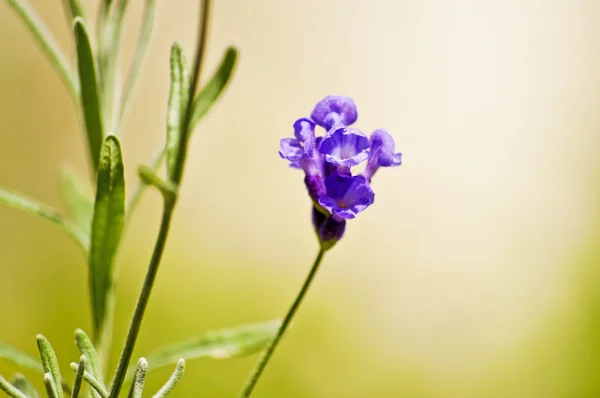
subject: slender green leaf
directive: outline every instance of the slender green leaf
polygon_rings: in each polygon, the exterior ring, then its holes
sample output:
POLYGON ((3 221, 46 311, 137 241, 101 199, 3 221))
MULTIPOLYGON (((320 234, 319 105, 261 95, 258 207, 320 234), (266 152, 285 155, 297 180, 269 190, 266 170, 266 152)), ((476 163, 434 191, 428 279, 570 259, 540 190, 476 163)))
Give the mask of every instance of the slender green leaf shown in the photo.
POLYGON ((62 53, 53 36, 42 21, 38 15, 29 5, 25 0, 6 0, 8 4, 16 13, 32 34, 37 44, 50 61, 65 84, 69 92, 76 101, 78 100, 78 86, 77 77, 70 67, 66 56, 62 53))
POLYGON ((125 210, 125 193, 124 168, 119 140, 115 135, 108 135, 104 141, 101 148, 93 219, 92 224, 89 263, 89 279, 95 336, 101 335, 107 314, 107 305, 113 290, 113 265, 115 256, 123 227, 125 210))
POLYGON ((69 168, 64 168, 60 175, 59 182, 60 191, 66 210, 68 217, 89 237, 93 210, 93 203, 91 197, 85 189, 81 180, 74 171, 69 168))
POLYGON ((13 378, 11 384, 13 385, 20 391, 30 398, 38 398, 39 394, 33 385, 26 379, 24 375, 17 373, 13 378))
POLYGON ((79 17, 80 18, 84 20, 85 20, 85 14, 84 9, 79 0, 63 0, 65 4, 64 5, 65 9, 67 9, 69 18, 69 23, 71 23, 74 19, 79 17))
POLYGON ((86 371, 86 364, 87 360, 85 355, 81 355, 73 386, 71 398, 78 398, 81 388, 83 380, 85 369, 86 371))
POLYGON ((36 338, 42 364, 45 374, 45 376, 49 374, 53 383, 59 398, 63 398, 63 392, 61 387, 62 381, 56 355, 48 340, 42 335, 38 334, 36 338))
POLYGON ((21 194, 14 192, 3 187, 0 187, 0 204, 6 205, 29 213, 38 215, 50 221, 59 227, 79 245, 83 250, 87 252, 89 240, 85 233, 76 226, 67 220, 55 210, 49 206, 38 202, 21 194))
POLYGON ((93 168, 96 172, 98 169, 101 143, 104 135, 100 94, 97 76, 97 69, 92 49, 88 32, 83 20, 79 17, 74 20, 73 25, 76 45, 78 70, 81 87, 81 97, 83 116, 87 134, 89 153, 93 168))
POLYGON ((163 398, 170 394, 175 387, 180 381, 185 369, 185 359, 180 359, 177 363, 176 369, 171 376, 164 386, 152 397, 155 398, 163 398))
POLYGON ((44 374, 44 383, 46 388, 47 394, 49 398, 60 398, 59 391, 63 392, 62 391, 56 387, 56 382, 50 372, 48 372, 44 374))
POLYGON ((145 5, 144 14, 142 18, 142 26, 130 72, 126 80, 126 85, 122 95, 122 99, 123 103, 121 107, 121 111, 118 123, 121 124, 129 111, 132 103, 133 94, 137 86, 141 73, 141 69, 145 59, 148 46, 151 38, 154 18, 155 4, 155 0, 146 0, 145 5))
POLYGON ((0 358, 5 359, 13 363, 21 366, 27 368, 32 369, 39 372, 42 372, 42 367, 39 360, 27 354, 22 352, 15 348, 5 343, 0 342, 0 358))
MULTIPOLYGON (((232 76, 237 60, 238 51, 231 46, 226 52, 217 70, 207 84, 201 90, 192 103, 192 113, 190 123, 189 132, 192 134, 196 125, 203 117, 220 96, 232 76)), ((131 210, 135 209, 147 185, 140 184, 134 192, 132 199, 128 207, 129 209, 128 214, 134 214, 131 210)), ((166 148, 160 151, 154 156, 149 167, 155 172, 161 164, 166 154, 166 148)))
MULTIPOLYGON (((97 353, 94 346, 92 342, 84 331, 78 328, 75 332, 76 343, 81 354, 86 360, 86 369, 100 384, 104 383, 97 353)), ((95 397, 100 395, 98 395, 95 390, 92 390, 92 393, 95 397)))
POLYGON ((183 134, 183 127, 190 84, 188 71, 185 58, 181 48, 176 42, 172 47, 170 61, 171 79, 168 103, 167 120, 166 160, 167 168, 167 176, 170 181, 175 181, 175 177, 178 172, 177 169, 180 156, 181 138, 183 134))
MULTIPOLYGON (((148 356, 147 360, 150 365, 150 371, 174 364, 181 358, 186 360, 207 358, 214 359, 222 359, 249 355, 260 351, 265 348, 275 335, 281 323, 280 319, 271 321, 246 325, 236 328, 211 331, 185 342, 168 346, 161 349, 148 356)), ((135 369, 131 368, 127 379, 131 380, 135 369)))
POLYGON ((145 380, 146 375, 148 368, 148 363, 145 358, 141 358, 138 362, 135 372, 133 381, 128 394, 128 398, 141 398, 142 396, 145 380))
MULTIPOLYGON (((83 378, 86 382, 91 387, 99 394, 101 398, 107 398, 108 394, 104 386, 99 383, 90 373, 84 370, 83 374, 83 378)), ((70 364, 71 369, 78 373, 80 367, 75 362, 70 364)))
POLYGON ((220 96, 230 79, 233 73, 236 64, 238 53, 237 49, 230 47, 226 51, 218 68, 208 83, 203 87, 194 100, 192 106, 192 113, 190 125, 190 131, 193 131, 198 122, 205 116, 211 107, 220 96))
POLYGON ((0 390, 4 391, 9 397, 14 398, 29 398, 25 394, 18 389, 1 376, 0 377, 0 390))

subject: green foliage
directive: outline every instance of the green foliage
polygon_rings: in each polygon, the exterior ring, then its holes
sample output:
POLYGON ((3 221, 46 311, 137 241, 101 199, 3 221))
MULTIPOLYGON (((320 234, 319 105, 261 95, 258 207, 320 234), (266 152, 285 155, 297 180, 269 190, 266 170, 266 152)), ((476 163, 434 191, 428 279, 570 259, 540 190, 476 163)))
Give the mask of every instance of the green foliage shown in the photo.
POLYGON ((70 220, 87 236, 89 236, 93 211, 93 203, 90 197, 84 188, 84 184, 73 170, 69 168, 64 168, 60 174, 59 179, 59 185, 60 191, 65 207, 66 213, 70 220))
POLYGON ((108 135, 104 141, 101 148, 93 219, 92 223, 89 262, 89 279, 95 335, 99 336, 103 330, 107 315, 107 306, 114 286, 113 276, 114 260, 122 232, 125 212, 125 192, 124 167, 119 140, 116 136, 108 135))
POLYGON ((185 359, 180 359, 177 363, 176 368, 171 376, 164 386, 152 397, 155 398, 163 398, 170 394, 174 388, 180 381, 185 369, 185 359))
MULTIPOLYGON (((84 8, 79 0, 64 0, 63 5, 73 28, 76 54, 77 76, 73 71, 44 25, 24 0, 6 0, 25 24, 57 70, 77 104, 82 116, 91 167, 95 178, 95 196, 93 201, 84 188, 85 184, 72 170, 64 170, 59 179, 59 185, 66 212, 66 217, 51 207, 4 188, 0 188, 0 203, 43 217, 65 231, 87 253, 89 268, 89 285, 94 337, 94 342, 80 328, 75 331, 75 340, 81 355, 78 363, 70 363, 76 377, 71 388, 63 382, 54 350, 46 338, 38 334, 37 341, 41 362, 0 341, 0 357, 43 374, 47 396, 61 398, 71 391, 71 398, 81 397, 83 381, 89 385, 94 398, 117 398, 119 394, 166 241, 185 161, 189 136, 196 125, 220 96, 232 76, 237 59, 237 52, 233 47, 228 49, 213 76, 194 99, 195 87, 190 87, 191 82, 199 82, 199 66, 203 57, 204 45, 199 46, 195 71, 189 71, 181 47, 175 43, 172 47, 170 61, 170 87, 167 111, 167 139, 156 160, 150 167, 142 165, 138 169, 141 182, 137 191, 141 196, 142 188, 148 184, 158 189, 164 197, 163 222, 142 291, 135 310, 125 346, 109 392, 102 369, 105 354, 110 348, 102 336, 112 334, 112 314, 114 310, 115 261, 125 223, 125 172, 120 141, 109 129, 120 125, 128 107, 145 58, 152 31, 156 0, 146 0, 138 47, 120 99, 114 95, 114 83, 127 0, 103 1, 99 15, 99 37, 95 38, 86 25, 84 8), (167 179, 162 179, 155 172, 164 156, 167 164, 167 179), (121 108, 118 119, 113 118, 113 109, 118 104, 121 108)), ((160 398, 167 396, 179 382, 184 371, 186 359, 211 358, 227 358, 252 354, 266 347, 276 334, 282 322, 270 321, 236 328, 209 332, 189 341, 168 346, 152 354, 148 362, 143 357, 129 374, 132 384, 128 397, 141 398, 150 361, 153 370, 176 363, 175 370, 167 382, 153 397, 160 398)), ((0 388, 11 397, 36 398, 38 394, 29 382, 20 374, 10 383, 0 376, 0 388)), ((206 23, 201 26, 201 37, 206 36, 206 23)), ((208 12, 208 3, 203 3, 204 17, 208 12)))
POLYGON ((167 115, 166 163, 167 167, 167 176, 170 181, 177 183, 177 181, 180 166, 179 161, 183 144, 181 139, 185 139, 184 128, 187 103, 190 92, 190 79, 185 57, 181 48, 176 42, 171 48, 170 67, 170 86, 167 115))
POLYGON ((24 375, 17 373, 13 378, 11 382, 17 389, 27 396, 31 398, 38 398, 39 395, 34 386, 26 379, 24 375))
MULTIPOLYGON (((147 357, 151 371, 174 364, 181 358, 188 360, 195 359, 223 359, 249 355, 263 350, 275 335, 281 324, 279 319, 266 322, 246 325, 236 328, 211 331, 184 342, 168 346, 158 350, 147 357)), ((130 369, 130 379, 134 369, 130 369)))
POLYGON ((66 219, 54 209, 49 206, 36 201, 32 199, 3 187, 0 187, 0 203, 23 211, 29 213, 37 215, 51 222, 60 228, 70 237, 86 252, 89 244, 89 240, 85 233, 79 228, 66 219))
POLYGON ((89 152, 93 170, 97 171, 99 166, 100 150, 104 133, 99 83, 97 76, 97 69, 88 31, 82 18, 75 18, 73 26, 76 44, 77 60, 80 84, 81 86, 81 104, 87 135, 89 152))
POLYGON ((56 355, 48 340, 42 335, 38 335, 36 339, 43 369, 45 373, 44 379, 46 383, 46 375, 50 375, 49 379, 52 384, 53 389, 56 390, 56 396, 59 398, 63 398, 62 386, 62 380, 56 355))
POLYGON ((230 46, 226 51, 221 61, 219 66, 207 84, 202 89, 193 101, 192 109, 192 113, 190 125, 190 131, 193 131, 195 127, 199 122, 208 112, 212 106, 220 96, 230 80, 234 71, 238 55, 238 50, 230 46))

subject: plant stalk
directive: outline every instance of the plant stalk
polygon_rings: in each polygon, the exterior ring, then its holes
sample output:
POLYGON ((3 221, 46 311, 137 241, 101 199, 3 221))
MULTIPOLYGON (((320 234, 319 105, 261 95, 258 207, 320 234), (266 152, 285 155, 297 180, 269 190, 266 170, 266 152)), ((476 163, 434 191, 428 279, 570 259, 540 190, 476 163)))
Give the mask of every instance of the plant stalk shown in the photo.
POLYGON ((275 336, 267 348, 256 366, 252 372, 242 391, 239 396, 239 398, 249 398, 254 388, 283 336, 291 323, 305 296, 308 291, 322 261, 325 252, 324 248, 320 250, 299 292, 287 313, 282 323, 275 336))

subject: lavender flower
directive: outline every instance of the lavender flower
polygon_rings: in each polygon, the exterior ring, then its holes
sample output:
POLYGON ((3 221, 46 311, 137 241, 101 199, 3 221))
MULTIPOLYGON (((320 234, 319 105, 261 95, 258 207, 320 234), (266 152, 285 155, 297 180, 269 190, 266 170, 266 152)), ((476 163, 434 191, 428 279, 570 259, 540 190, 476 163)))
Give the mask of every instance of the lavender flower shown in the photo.
POLYGON ((305 176, 305 184, 313 203, 313 224, 322 248, 329 249, 343 236, 346 220, 354 218, 374 202, 375 195, 370 186, 371 179, 379 167, 393 167, 401 164, 401 153, 395 153, 395 144, 391 135, 385 130, 380 129, 373 132, 370 138, 360 130, 347 127, 356 121, 358 116, 356 106, 353 100, 344 96, 328 96, 318 103, 311 114, 311 119, 301 118, 294 123, 294 138, 281 139, 279 155, 289 161, 291 167, 303 169, 305 176), (351 169, 366 160, 367 164, 363 173, 354 176, 351 169), (325 137, 316 137, 315 130, 317 125, 326 129, 325 137))

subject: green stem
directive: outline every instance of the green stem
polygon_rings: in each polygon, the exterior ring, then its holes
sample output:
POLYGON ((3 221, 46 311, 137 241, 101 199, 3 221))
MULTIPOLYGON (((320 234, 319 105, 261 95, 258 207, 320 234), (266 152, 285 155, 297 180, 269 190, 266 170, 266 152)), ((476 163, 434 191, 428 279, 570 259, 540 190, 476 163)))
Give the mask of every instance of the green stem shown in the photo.
MULTIPOLYGON (((141 325, 144 313, 147 306, 167 240, 173 213, 177 198, 176 194, 172 196, 163 195, 164 203, 162 218, 160 228, 151 259, 136 305, 130 324, 126 339, 109 392, 109 398, 117 398, 122 387, 141 325)), ((192 78, 193 83, 189 92, 188 105, 192 103, 199 79, 201 65, 205 50, 206 32, 208 28, 208 14, 210 0, 202 1, 198 44, 192 78)), ((183 143, 177 160, 178 172, 174 183, 178 187, 181 181, 187 152, 187 138, 189 134, 188 128, 191 118, 191 106, 187 107, 185 128, 182 132, 181 142, 183 143)), ((159 157, 156 163, 161 163, 159 157)))
POLYGON ((316 274, 326 250, 322 249, 319 252, 301 289, 288 311, 278 331, 251 374, 242 391, 239 396, 239 398, 249 398, 253 390, 282 337, 285 333, 304 298, 316 274))
POLYGON ((152 256, 135 308, 131 321, 126 339, 110 389, 109 398, 115 398, 119 396, 136 341, 140 329, 143 316, 154 284, 166 243, 173 213, 174 203, 165 202, 158 236, 152 256))

